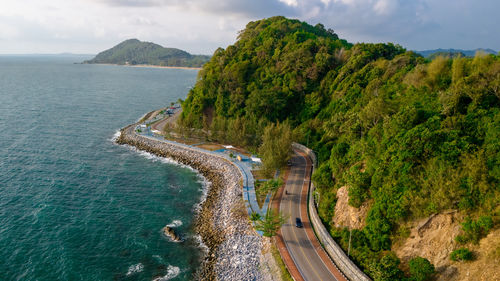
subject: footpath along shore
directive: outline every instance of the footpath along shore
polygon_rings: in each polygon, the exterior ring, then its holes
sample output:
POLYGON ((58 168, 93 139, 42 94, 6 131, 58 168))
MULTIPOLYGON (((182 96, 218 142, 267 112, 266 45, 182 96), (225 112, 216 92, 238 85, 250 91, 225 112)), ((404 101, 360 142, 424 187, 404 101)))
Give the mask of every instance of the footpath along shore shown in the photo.
POLYGON ((203 242, 208 248, 208 252, 205 257, 200 268, 194 276, 199 280, 276 280, 268 266, 269 259, 265 257, 262 252, 265 242, 253 229, 249 221, 246 209, 242 199, 241 175, 237 167, 225 159, 191 148, 150 138, 135 133, 136 123, 122 129, 121 133, 116 142, 133 146, 140 150, 146 151, 161 157, 168 157, 197 170, 210 182, 206 198, 197 217, 195 224, 195 230, 202 238, 203 242))

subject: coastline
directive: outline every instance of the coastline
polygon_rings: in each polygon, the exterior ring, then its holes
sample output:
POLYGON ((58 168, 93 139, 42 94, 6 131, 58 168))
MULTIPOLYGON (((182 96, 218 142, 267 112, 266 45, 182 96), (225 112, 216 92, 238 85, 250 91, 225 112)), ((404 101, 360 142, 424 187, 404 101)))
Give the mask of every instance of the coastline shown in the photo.
POLYGON ((200 205, 200 209, 195 220, 195 230, 201 237, 203 243, 208 249, 200 267, 193 278, 199 280, 271 280, 271 274, 261 270, 263 239, 252 228, 242 198, 241 175, 236 166, 225 159, 195 150, 169 143, 163 142, 138 135, 134 131, 136 124, 132 124, 122 129, 120 136, 115 140, 119 144, 126 144, 161 157, 166 157, 197 170, 208 182, 205 200, 200 205))
POLYGON ((169 66, 149 65, 146 64, 134 65, 118 64, 104 63, 85 63, 83 64, 103 65, 122 66, 127 67, 146 68, 154 68, 173 69, 179 69, 196 70, 200 70, 203 68, 199 67, 193 67, 173 66, 169 66))

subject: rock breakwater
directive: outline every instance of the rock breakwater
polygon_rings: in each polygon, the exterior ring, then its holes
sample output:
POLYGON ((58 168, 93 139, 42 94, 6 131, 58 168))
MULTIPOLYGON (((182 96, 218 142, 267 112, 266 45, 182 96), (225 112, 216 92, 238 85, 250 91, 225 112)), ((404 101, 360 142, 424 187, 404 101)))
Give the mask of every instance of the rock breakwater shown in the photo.
POLYGON ((200 268, 195 275, 195 279, 202 280, 272 280, 268 273, 261 271, 260 259, 262 244, 261 238, 253 230, 247 217, 242 217, 241 214, 246 212, 241 194, 241 183, 242 177, 237 167, 225 159, 194 149, 157 140, 136 134, 134 130, 136 123, 123 128, 116 142, 120 144, 127 144, 161 157, 168 157, 178 162, 192 167, 204 176, 210 183, 209 189, 205 200, 202 204, 195 223, 195 230, 201 237, 208 250, 200 268))

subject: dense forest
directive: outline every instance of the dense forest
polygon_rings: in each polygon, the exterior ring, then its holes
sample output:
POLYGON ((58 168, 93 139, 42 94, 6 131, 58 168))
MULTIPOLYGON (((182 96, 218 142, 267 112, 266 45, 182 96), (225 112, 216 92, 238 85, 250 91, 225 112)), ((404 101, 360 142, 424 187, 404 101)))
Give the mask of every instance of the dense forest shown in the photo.
POLYGON ((200 55, 192 55, 182 50, 174 48, 165 48, 156 44, 148 42, 142 42, 136 39, 129 39, 109 49, 98 54, 94 59, 83 62, 91 64, 93 63, 100 64, 118 64, 123 65, 127 64, 134 65, 148 65, 167 66, 190 67, 200 67, 210 59, 210 56, 200 55))
POLYGON ((314 26, 280 16, 248 23, 235 44, 218 50, 200 72, 197 83, 184 102, 180 125, 201 129, 212 139, 231 142, 257 150, 266 127, 283 124, 293 128, 293 139, 315 150, 320 164, 312 177, 320 193, 319 214, 335 239, 345 246, 349 235, 348 230, 335 228, 332 223, 337 189, 346 184, 349 188, 349 204, 356 207, 368 200, 373 201, 366 220, 366 227, 352 232, 353 242, 351 253, 354 261, 375 280, 396 280, 401 279, 424 280, 429 275, 411 267, 422 263, 422 259, 410 261, 410 272, 403 273, 399 268, 399 259, 390 251, 393 239, 399 235, 398 227, 405 221, 424 217, 449 209, 459 210, 469 216, 463 223, 463 234, 456 240, 465 243, 478 241, 497 225, 500 214, 500 56, 479 53, 473 58, 438 56, 431 60, 393 44, 350 44, 320 24, 314 26))

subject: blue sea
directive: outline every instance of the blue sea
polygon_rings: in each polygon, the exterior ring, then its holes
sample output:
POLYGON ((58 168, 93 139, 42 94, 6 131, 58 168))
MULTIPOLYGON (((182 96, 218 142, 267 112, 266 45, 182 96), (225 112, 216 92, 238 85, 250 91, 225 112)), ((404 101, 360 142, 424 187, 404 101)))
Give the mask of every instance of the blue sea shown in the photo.
POLYGON ((193 170, 127 147, 114 144, 112 138, 120 128, 139 119, 143 114, 184 98, 196 80, 197 70, 141 68, 103 65, 90 65, 74 64, 90 58, 83 56, 0 56, 0 280, 189 280, 199 264, 203 250, 192 228, 196 208, 203 195, 202 178, 193 170), (172 242, 161 233, 165 225, 173 225, 185 240, 181 243, 172 242))

